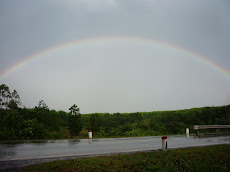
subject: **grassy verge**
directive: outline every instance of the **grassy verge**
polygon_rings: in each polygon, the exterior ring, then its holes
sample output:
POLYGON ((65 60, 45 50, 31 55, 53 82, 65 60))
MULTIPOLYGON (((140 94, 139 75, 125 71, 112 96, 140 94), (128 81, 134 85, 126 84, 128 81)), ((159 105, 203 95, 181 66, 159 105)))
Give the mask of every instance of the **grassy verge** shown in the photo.
POLYGON ((122 154, 110 156, 102 156, 82 159, 68 160, 56 161, 39 164, 24 168, 19 171, 61 171, 65 172, 70 171, 230 171, 230 145, 218 145, 216 146, 210 146, 199 148, 188 148, 173 150, 168 150, 168 152, 157 151, 151 152, 146 152, 131 154, 122 154))

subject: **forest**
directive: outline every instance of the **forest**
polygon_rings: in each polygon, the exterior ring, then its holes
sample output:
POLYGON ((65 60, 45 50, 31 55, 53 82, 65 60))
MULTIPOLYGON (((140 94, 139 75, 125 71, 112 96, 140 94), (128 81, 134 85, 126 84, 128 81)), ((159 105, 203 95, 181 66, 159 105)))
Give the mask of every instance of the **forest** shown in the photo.
MULTIPOLYGON (((11 92, 9 87, 3 83, 0 87, 0 140, 17 140, 40 139, 57 139, 80 138, 88 138, 88 129, 93 130, 94 137, 121 137, 144 136, 185 134, 185 128, 189 126, 191 133, 194 133, 193 125, 212 125, 217 124, 230 125, 230 105, 214 107, 205 107, 171 111, 135 112, 137 113, 115 113, 111 114, 107 113, 80 114, 80 109, 76 104, 70 105, 69 112, 52 110, 46 104, 44 100, 39 101, 37 106, 33 108, 27 108, 21 104, 20 96, 18 94, 16 90, 11 92)), ((208 129, 202 132, 210 132, 208 129)))

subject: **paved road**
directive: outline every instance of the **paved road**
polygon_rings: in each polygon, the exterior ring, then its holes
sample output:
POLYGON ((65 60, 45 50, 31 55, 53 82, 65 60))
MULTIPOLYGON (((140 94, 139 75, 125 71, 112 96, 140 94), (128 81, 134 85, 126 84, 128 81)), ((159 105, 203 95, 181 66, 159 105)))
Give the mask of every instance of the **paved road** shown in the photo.
MULTIPOLYGON (((87 156, 93 156, 103 154, 109 154, 125 152, 150 151, 153 150, 161 149, 162 145, 161 141, 161 137, 133 137, 133 138, 99 139, 87 140, 89 139, 65 140, 47 141, 25 142, 13 142, 15 143, 0 142, 0 170, 7 169, 11 167, 14 168, 28 164, 30 164, 57 159, 61 159, 76 158, 87 156)), ((190 136, 189 138, 185 136, 168 136, 168 148, 174 148, 187 147, 200 146, 222 144, 230 144, 230 136, 212 137, 198 138, 194 136, 190 136)))

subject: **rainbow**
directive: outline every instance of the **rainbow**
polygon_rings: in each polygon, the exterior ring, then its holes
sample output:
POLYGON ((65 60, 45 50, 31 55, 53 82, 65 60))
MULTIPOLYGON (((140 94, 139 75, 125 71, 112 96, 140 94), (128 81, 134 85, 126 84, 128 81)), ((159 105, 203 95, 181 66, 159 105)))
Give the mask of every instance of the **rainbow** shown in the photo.
POLYGON ((181 52, 194 58, 200 62, 201 63, 208 65, 215 70, 226 76, 230 79, 230 71, 229 71, 219 64, 203 56, 189 50, 176 45, 165 42, 160 41, 147 38, 139 37, 119 36, 103 36, 99 37, 87 38, 83 39, 75 40, 61 44, 59 44, 35 54, 27 57, 20 61, 14 65, 8 68, 0 74, 0 79, 2 79, 7 76, 11 73, 15 71, 17 69, 34 60, 45 56, 46 55, 53 53, 66 48, 69 47, 84 45, 91 44, 97 44, 98 42, 115 41, 130 41, 140 43, 150 44, 151 45, 156 46, 156 45, 161 47, 170 49, 181 52))

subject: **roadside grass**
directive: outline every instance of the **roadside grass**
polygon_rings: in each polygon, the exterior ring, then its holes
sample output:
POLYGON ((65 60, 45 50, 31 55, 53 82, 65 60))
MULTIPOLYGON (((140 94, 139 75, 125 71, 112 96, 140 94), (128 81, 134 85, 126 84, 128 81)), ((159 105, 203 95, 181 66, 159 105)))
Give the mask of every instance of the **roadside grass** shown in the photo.
POLYGON ((230 145, 214 145, 216 146, 211 146, 195 148, 185 148, 173 150, 168 150, 167 152, 159 151, 147 152, 143 152, 131 154, 121 154, 109 156, 101 156, 81 159, 56 161, 48 162, 27 167, 21 169, 18 171, 60 171, 64 172, 75 171, 200 171, 206 171, 210 172, 215 171, 230 171, 230 145))

